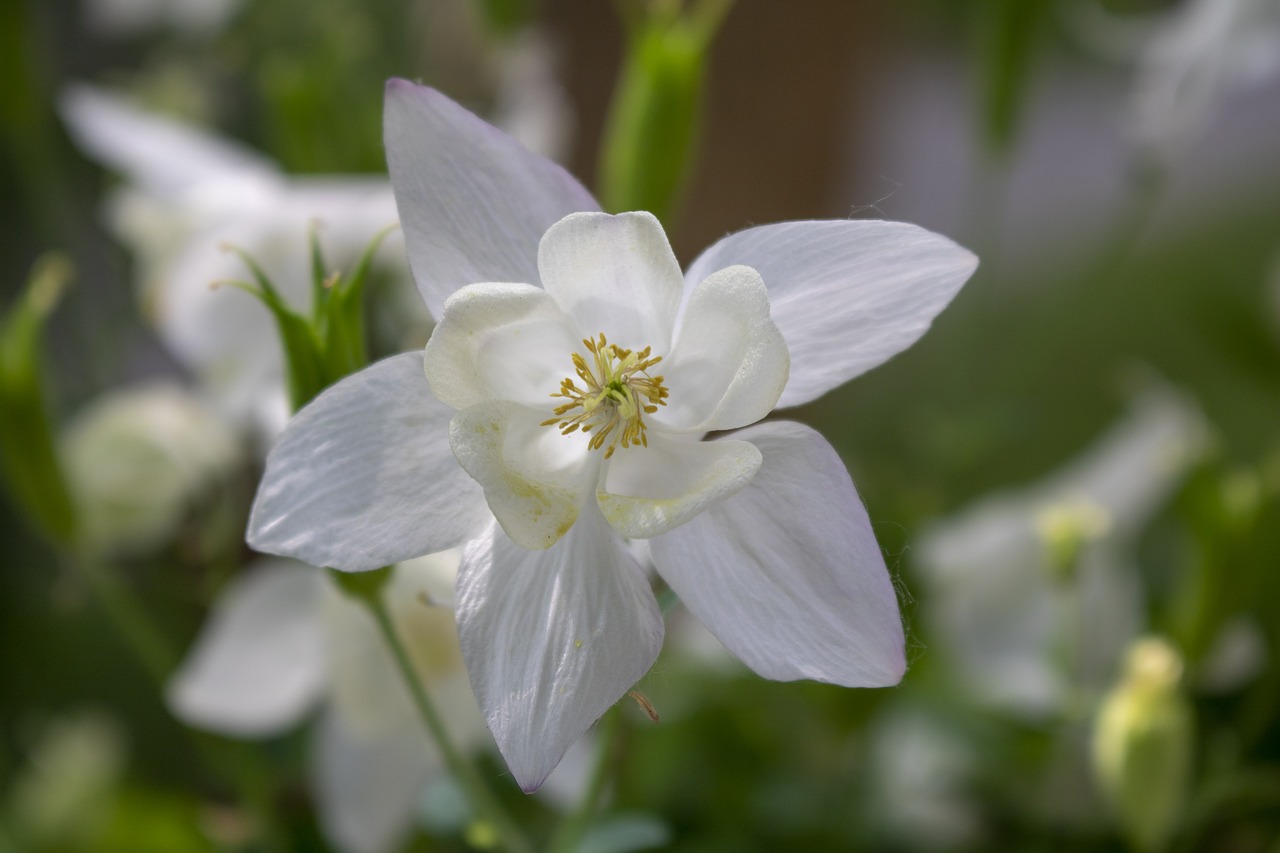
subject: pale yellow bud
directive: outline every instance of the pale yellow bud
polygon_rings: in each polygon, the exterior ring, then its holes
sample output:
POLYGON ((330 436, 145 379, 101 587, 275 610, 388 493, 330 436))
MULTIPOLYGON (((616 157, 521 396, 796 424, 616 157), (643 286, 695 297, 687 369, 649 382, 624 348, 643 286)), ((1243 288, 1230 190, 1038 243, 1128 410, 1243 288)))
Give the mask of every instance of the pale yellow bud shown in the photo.
POLYGON ((1190 781, 1193 728, 1191 707, 1179 689, 1183 666, 1177 651, 1163 639, 1149 637, 1138 640, 1129 648, 1123 677, 1104 700, 1097 717, 1092 746, 1094 768, 1100 789, 1111 805, 1131 843, 1139 850, 1162 850, 1176 830, 1190 781))

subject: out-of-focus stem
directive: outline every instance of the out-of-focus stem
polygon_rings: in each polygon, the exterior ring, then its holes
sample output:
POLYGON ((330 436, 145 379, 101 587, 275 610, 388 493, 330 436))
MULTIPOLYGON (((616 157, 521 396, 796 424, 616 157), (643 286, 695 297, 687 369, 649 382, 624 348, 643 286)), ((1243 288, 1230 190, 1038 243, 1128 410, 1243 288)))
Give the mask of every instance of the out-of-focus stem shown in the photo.
POLYGON ((577 807, 564 819, 548 847, 549 853, 571 853, 576 850, 586 829, 596 812, 610 774, 611 759, 617 749, 620 710, 616 705, 603 717, 598 733, 599 741, 597 754, 587 786, 577 807))
POLYGON ((476 769, 459 751, 449 735, 443 721, 427 693, 410 660, 380 594, 373 594, 364 598, 392 654, 417 708, 430 734, 440 749, 455 780, 463 787, 474 811, 493 826, 503 846, 511 853, 533 853, 533 849, 521 830, 489 789, 476 769))

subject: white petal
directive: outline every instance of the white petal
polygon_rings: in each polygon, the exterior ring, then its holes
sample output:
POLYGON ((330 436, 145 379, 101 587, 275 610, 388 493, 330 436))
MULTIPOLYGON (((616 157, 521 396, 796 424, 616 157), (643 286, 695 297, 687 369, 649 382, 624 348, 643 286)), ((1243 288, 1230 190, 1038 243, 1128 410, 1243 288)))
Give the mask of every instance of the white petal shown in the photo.
POLYGON ((461 286, 480 282, 511 281, 537 283, 537 245, 549 226, 571 212, 600 209, 588 192, 560 166, 523 148, 519 143, 432 89, 393 78, 386 86, 384 133, 389 167, 414 277, 431 313, 438 318, 446 298, 461 286))
POLYGON ((426 347, 425 370, 434 396, 458 410, 499 398, 546 410, 548 418, 553 407, 552 394, 559 390, 562 378, 573 375, 572 353, 582 346, 553 296, 533 285, 485 283, 467 286, 450 297, 426 347))
POLYGON ((604 486, 597 494, 601 510, 611 526, 624 536, 631 538, 646 538, 658 535, 686 522, 709 507, 743 489, 761 467, 762 455, 750 442, 731 440, 699 441, 667 436, 652 430, 648 447, 618 448, 610 462, 604 486))
POLYGON ((580 435, 562 436, 557 429, 540 425, 547 414, 499 400, 474 406, 456 414, 450 425, 449 440, 458 462, 484 489, 484 496, 507 535, 524 548, 543 549, 550 547, 573 526, 591 484, 584 439, 580 435))
POLYGON ((541 784, 574 741, 650 668, 661 647, 663 623, 643 570, 590 503, 577 524, 552 550, 532 552, 520 548, 497 531, 465 548, 459 575, 457 618, 463 653, 476 697, 503 756, 521 788, 529 793, 541 784))
POLYGON ((296 723, 312 707, 326 687, 328 651, 321 622, 321 600, 327 580, 317 569, 283 560, 261 560, 231 581, 219 597, 191 652, 166 687, 167 704, 175 715, 192 726, 234 736, 266 736, 276 734, 296 723))
POLYGON ((480 490, 455 461, 448 445, 448 422, 454 411, 431 397, 418 354, 410 353, 385 359, 326 390, 294 417, 270 455, 249 523, 249 545, 261 551, 296 557, 312 564, 353 571, 366 570, 453 547, 473 537, 488 517, 480 490))
POLYGON ((59 110, 77 144, 85 153, 151 192, 173 197, 199 183, 211 181, 256 181, 272 185, 281 179, 279 169, 265 157, 246 147, 191 125, 142 110, 124 99, 92 86, 80 84, 67 88, 59 99, 59 110))
POLYGON ((749 267, 735 266, 715 272, 694 287, 681 318, 677 339, 669 358, 654 369, 663 375, 671 395, 667 406, 653 416, 672 427, 702 431, 733 429, 757 422, 773 410, 788 380, 789 360, 786 342, 771 318, 768 293, 759 274, 749 267))
POLYGON ((428 780, 441 770, 441 762, 422 727, 413 723, 397 729, 372 732, 348 726, 340 713, 332 708, 322 716, 313 735, 313 752, 310 773, 317 802, 316 814, 326 836, 342 853, 388 853, 400 849, 412 826, 418 802, 428 780))
POLYGON ((797 423, 777 422, 752 427, 735 435, 758 446, 764 458, 760 471, 743 491, 711 508, 691 522, 649 541, 655 566, 689 608, 725 646, 760 675, 775 680, 811 679, 850 686, 885 686, 897 683, 905 670, 904 639, 896 596, 865 510, 838 455, 818 433, 797 423))
POLYGON ((789 382, 777 405, 784 407, 807 403, 914 344, 978 266, 976 256, 949 240, 913 225, 892 222, 839 220, 782 223, 751 228, 726 237, 705 251, 688 270, 685 280, 696 283, 718 269, 741 263, 758 270, 768 287, 772 316, 786 340, 791 360, 789 382))
POLYGON ((649 345, 658 356, 669 351, 683 287, 681 271, 660 224, 650 213, 636 212, 619 214, 581 213, 563 218, 547 231, 538 248, 538 265, 543 286, 552 293, 585 338, 604 333, 611 343, 637 350, 649 345))

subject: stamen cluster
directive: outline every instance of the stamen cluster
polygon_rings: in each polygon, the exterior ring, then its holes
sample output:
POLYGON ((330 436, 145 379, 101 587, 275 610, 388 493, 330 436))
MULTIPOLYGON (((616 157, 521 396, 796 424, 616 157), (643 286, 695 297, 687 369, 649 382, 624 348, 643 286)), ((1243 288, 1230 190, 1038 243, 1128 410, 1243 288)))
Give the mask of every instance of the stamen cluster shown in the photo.
POLYGON ((586 338, 582 342, 594 361, 593 366, 578 352, 573 353, 572 358, 577 376, 586 387, 580 387, 573 377, 565 377, 558 391, 549 396, 569 400, 554 410, 555 417, 544 422, 542 426, 557 426, 565 436, 579 429, 584 433, 593 432, 589 444, 590 450, 605 448, 605 458, 611 458, 619 442, 625 448, 635 445, 648 447, 644 415, 656 412, 659 406, 665 406, 669 391, 663 384, 664 376, 650 376, 648 371, 662 361, 662 356, 651 356, 651 346, 635 352, 609 343, 602 332, 596 339, 586 338), (567 417, 575 409, 582 410, 567 417))

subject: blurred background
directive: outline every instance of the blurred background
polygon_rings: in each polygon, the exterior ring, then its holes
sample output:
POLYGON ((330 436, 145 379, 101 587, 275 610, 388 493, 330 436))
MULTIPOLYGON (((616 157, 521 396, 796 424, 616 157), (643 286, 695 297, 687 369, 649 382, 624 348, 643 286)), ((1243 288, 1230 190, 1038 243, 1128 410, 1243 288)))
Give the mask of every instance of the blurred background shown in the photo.
MULTIPOLYGON (((674 177, 661 215, 681 262, 732 230, 779 220, 848 217, 906 220, 947 235, 980 255, 979 271, 916 347, 791 416, 815 426, 839 449, 867 505, 904 607, 911 667, 899 688, 871 691, 766 682, 748 673, 676 606, 663 656, 639 687, 661 721, 626 703, 612 725, 603 809, 577 850, 1280 850, 1280 153, 1280 3, 1270 0, 805 0, 738 0, 687 66, 674 126, 646 155, 674 177)), ((658 67, 637 49, 646 14, 678 18, 680 4, 567 0, 12 0, 0 7, 0 312, 15 315, 31 280, 49 297, 36 374, 59 466, 82 532, 73 556, 24 493, 22 441, 11 439, 0 503, 0 851, 462 850, 492 847, 444 773, 395 775, 371 752, 336 752, 324 731, 378 703, 358 677, 375 664, 315 663, 327 673, 275 718, 239 725, 182 699, 232 595, 266 573, 241 535, 265 451, 289 412, 278 342, 266 308, 225 281, 249 275, 225 243, 245 249, 301 309, 309 298, 308 231, 341 270, 395 217, 381 143, 382 84, 393 75, 429 83, 571 170, 609 206, 635 197, 611 184, 609 158, 627 158, 618 82, 658 67), (386 815, 360 796, 390 790, 386 815)), ((422 345, 430 331, 393 232, 376 251, 367 282, 369 347, 377 357, 422 345)), ((546 837, 583 785, 572 752, 551 791, 529 799, 505 784, 501 796, 536 837, 546 837)), ((329 649, 345 648, 340 604, 313 604, 329 649)), ((481 732, 473 747, 490 777, 506 772, 481 732)), ((0 417, 21 437, 13 388, 0 417)))

